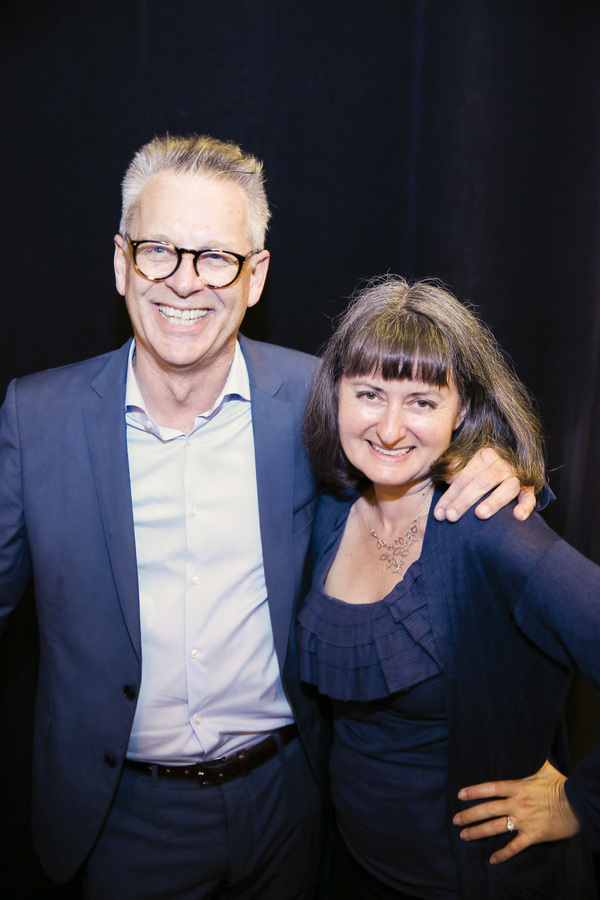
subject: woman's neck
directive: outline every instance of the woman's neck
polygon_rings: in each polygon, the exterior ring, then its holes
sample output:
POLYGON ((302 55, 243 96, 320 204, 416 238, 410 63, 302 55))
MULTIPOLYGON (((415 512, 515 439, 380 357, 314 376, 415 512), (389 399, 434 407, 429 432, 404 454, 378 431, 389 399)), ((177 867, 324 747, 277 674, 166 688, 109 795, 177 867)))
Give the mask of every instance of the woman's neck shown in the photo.
POLYGON ((402 531, 407 531, 414 521, 421 519, 429 510, 434 490, 434 484, 429 480, 420 484, 407 486, 406 490, 399 492, 397 488, 391 488, 387 486, 373 485, 364 493, 363 497, 372 518, 373 528, 378 529, 385 535, 392 535, 396 536, 402 531))

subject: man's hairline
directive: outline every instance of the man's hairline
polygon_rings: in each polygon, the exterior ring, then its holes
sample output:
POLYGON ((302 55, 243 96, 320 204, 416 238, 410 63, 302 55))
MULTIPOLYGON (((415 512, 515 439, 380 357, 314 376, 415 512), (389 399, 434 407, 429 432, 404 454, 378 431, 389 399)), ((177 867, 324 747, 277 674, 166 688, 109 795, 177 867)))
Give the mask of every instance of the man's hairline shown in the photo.
MULTIPOLYGON (((203 170, 193 171, 187 170, 179 171, 173 167, 165 167, 155 172, 152 172, 143 182, 135 200, 132 204, 129 211, 129 222, 120 227, 119 234, 125 239, 130 237, 130 226, 139 208, 142 192, 148 183, 159 178, 164 175, 172 175, 182 178, 191 178, 216 183, 228 183, 239 188, 245 199, 246 205, 246 229, 248 241, 250 248, 249 254, 253 252, 260 253, 265 249, 264 242, 262 247, 254 248, 251 234, 249 209, 250 205, 249 194, 240 183, 230 176, 227 172, 219 173, 203 170)), ((224 248, 211 248, 215 250, 224 248)))

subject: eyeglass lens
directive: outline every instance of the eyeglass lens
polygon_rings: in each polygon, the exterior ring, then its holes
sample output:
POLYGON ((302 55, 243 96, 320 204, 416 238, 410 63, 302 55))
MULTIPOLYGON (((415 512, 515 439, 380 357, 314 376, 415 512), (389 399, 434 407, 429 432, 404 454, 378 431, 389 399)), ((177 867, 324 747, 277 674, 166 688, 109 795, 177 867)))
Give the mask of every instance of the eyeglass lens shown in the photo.
MULTIPOLYGON (((170 276, 177 269, 179 262, 179 255, 177 250, 172 244, 149 242, 139 243, 135 249, 135 261, 141 274, 151 279, 164 279, 170 276)), ((225 287, 235 280, 240 269, 240 262, 234 255, 221 251, 206 251, 196 257, 195 266, 198 276, 208 285, 215 287, 225 287)))

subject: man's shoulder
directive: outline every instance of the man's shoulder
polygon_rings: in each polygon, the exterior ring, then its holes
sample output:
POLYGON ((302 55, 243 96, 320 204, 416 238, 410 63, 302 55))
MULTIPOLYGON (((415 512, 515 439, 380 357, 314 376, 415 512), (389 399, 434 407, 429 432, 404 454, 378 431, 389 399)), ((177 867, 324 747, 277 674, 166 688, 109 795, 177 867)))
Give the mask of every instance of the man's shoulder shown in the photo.
POLYGON ((240 343, 247 362, 258 363, 262 360, 277 367, 282 371, 292 373, 314 373, 319 361, 316 357, 304 352, 265 342, 253 340, 240 335, 240 343))
POLYGON ((51 392, 54 398, 61 396, 70 397, 79 389, 89 389, 90 385, 104 372, 111 367, 115 372, 115 378, 124 380, 125 375, 130 342, 117 350, 59 367, 47 369, 20 377, 13 382, 17 396, 22 398, 31 397, 41 399, 47 392, 51 392))
POLYGON ((240 343, 248 369, 251 388, 257 388, 273 396, 277 395, 304 404, 311 388, 318 363, 317 358, 305 353, 275 345, 247 339, 240 336, 240 343))

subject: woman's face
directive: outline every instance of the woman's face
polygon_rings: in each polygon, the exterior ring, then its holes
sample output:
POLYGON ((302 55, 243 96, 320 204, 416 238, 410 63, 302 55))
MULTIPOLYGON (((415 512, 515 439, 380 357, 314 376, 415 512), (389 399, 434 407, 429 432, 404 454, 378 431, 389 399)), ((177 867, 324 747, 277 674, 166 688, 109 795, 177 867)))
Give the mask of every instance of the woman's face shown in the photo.
POLYGON ((386 380, 377 374, 341 378, 339 393, 338 421, 341 444, 349 461, 375 485, 404 486, 420 483, 428 479, 432 465, 448 447, 453 431, 462 423, 465 413, 462 409, 458 392, 453 382, 447 386, 439 387, 416 380, 386 380))

